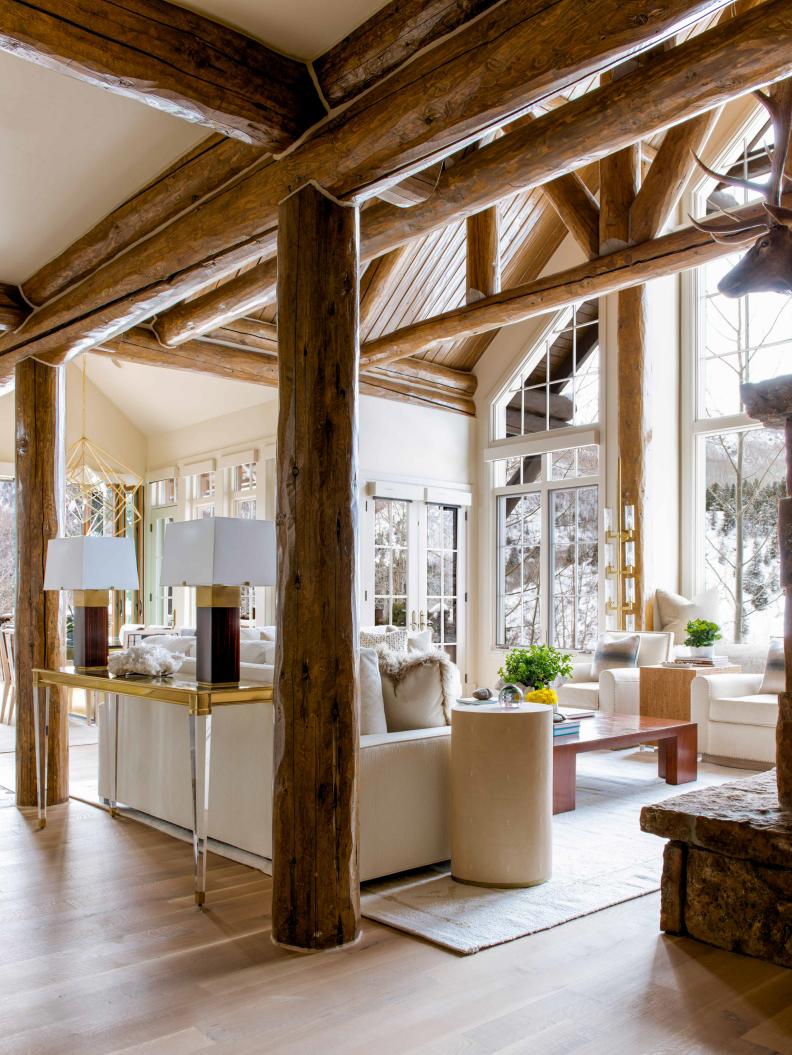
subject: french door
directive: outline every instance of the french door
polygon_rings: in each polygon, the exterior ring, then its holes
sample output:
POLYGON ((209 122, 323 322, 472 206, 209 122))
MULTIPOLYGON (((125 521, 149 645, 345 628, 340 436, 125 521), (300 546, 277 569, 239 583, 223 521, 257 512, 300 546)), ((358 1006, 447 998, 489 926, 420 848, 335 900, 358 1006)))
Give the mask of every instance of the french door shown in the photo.
POLYGON ((175 616, 173 587, 160 587, 160 575, 164 551, 165 528, 176 520, 176 511, 172 508, 153 509, 149 515, 149 545, 146 558, 147 581, 146 588, 146 621, 161 626, 174 624, 175 616))
POLYGON ((458 505, 374 496, 365 500, 364 520, 368 528, 363 534, 363 590, 361 619, 364 624, 400 626, 415 631, 431 628, 433 643, 444 648, 462 670, 464 660, 466 599, 465 584, 467 515, 458 505))

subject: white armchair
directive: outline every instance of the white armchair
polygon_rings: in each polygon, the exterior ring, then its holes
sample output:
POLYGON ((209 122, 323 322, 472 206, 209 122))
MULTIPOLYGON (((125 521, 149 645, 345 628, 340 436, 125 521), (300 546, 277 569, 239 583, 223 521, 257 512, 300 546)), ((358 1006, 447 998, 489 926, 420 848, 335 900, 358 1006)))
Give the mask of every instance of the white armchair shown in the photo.
POLYGON ((592 679, 591 671, 593 656, 573 661, 573 677, 558 689, 559 706, 566 707, 598 710, 603 713, 639 714, 639 667, 658 664, 670 660, 673 646, 673 634, 666 632, 639 632, 640 641, 636 668, 616 668, 603 671, 597 680, 592 679))
POLYGON ((704 675, 694 678, 691 684, 691 720, 698 724, 698 746, 703 756, 718 760, 722 759, 769 764, 775 763, 775 733, 778 711, 778 699, 776 695, 759 693, 764 675, 758 674, 724 674, 704 675))

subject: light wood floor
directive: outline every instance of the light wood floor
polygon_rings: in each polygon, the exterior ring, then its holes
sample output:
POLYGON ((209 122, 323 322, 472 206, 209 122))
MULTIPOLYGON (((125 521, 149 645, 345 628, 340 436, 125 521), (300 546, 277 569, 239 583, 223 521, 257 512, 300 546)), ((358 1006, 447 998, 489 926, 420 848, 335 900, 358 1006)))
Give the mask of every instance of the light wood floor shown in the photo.
POLYGON ((657 933, 658 897, 653 895, 465 959, 364 920, 363 942, 351 949, 313 957, 286 953, 270 944, 270 879, 220 858, 211 858, 209 911, 202 913, 191 903, 190 848, 152 829, 77 802, 52 810, 49 829, 36 832, 33 817, 0 798, 0 1054, 5 1055, 192 1055, 252 1055, 306 1053, 461 1055, 569 1055, 630 1055, 684 1053, 792 1053, 792 972, 686 941, 665 939, 657 933))

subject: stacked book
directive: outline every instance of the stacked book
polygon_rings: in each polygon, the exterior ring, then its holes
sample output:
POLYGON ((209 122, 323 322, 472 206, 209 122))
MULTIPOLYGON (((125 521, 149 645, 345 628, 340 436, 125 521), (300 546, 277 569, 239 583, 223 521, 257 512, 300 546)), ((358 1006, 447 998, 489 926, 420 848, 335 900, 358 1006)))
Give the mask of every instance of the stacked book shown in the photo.
POLYGON ((716 656, 711 658, 686 657, 664 662, 661 665, 668 668, 683 667, 681 668, 700 667, 705 667, 709 668, 729 665, 729 660, 727 656, 716 656))
POLYGON ((558 737, 568 735, 573 735, 579 732, 580 726, 580 719, 574 719, 558 720, 557 717, 553 724, 553 736, 558 737))

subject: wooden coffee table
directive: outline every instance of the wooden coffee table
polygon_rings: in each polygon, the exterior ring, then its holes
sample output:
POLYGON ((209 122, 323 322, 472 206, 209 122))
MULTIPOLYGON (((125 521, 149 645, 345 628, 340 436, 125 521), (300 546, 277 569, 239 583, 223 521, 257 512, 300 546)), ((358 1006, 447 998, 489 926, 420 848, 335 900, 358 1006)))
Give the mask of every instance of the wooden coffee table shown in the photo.
POLYGON ((576 758, 579 753, 651 743, 658 744, 658 775, 672 785, 695 781, 697 777, 697 724, 686 721, 633 715, 598 715, 581 720, 579 733, 554 738, 553 759, 553 814, 574 810, 576 801, 576 758))

